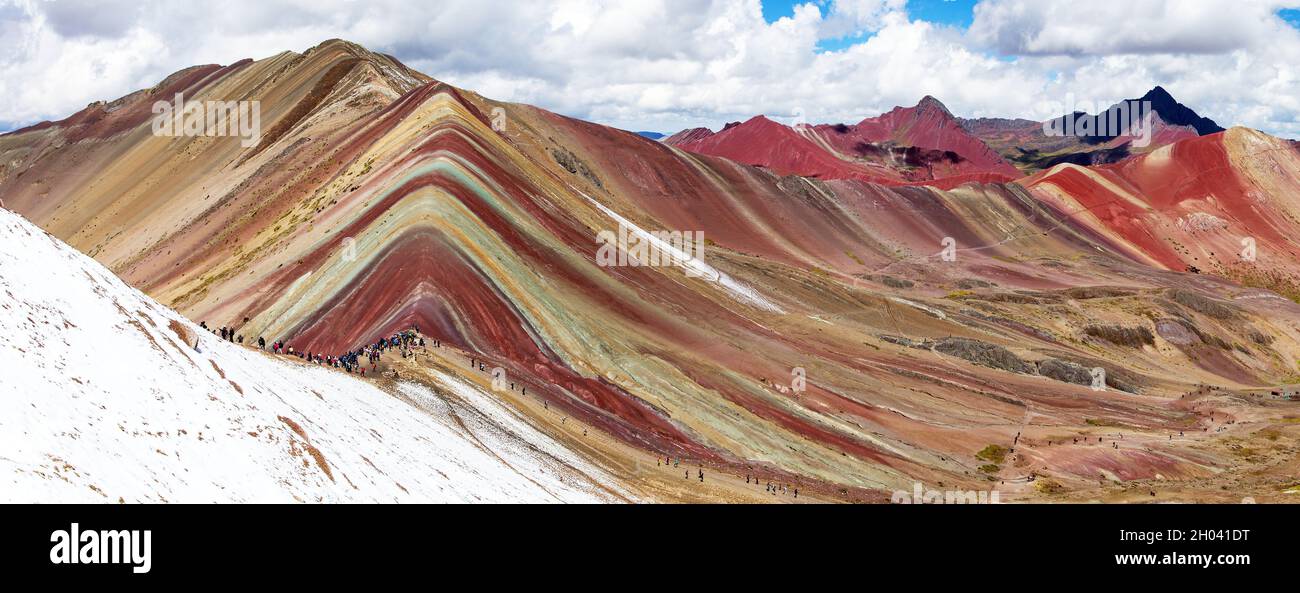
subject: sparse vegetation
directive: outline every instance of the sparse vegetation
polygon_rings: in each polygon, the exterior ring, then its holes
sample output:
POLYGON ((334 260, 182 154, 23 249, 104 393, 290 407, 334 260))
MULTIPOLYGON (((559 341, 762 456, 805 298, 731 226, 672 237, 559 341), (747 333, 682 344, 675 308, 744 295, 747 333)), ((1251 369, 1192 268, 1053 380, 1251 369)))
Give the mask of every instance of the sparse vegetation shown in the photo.
POLYGON ((1037 368, 1040 375, 1063 382, 1081 385, 1091 385, 1092 381, 1091 370, 1078 364, 1053 358, 1049 358, 1038 363, 1037 368))
POLYGON ((572 174, 579 175, 587 179, 595 186, 599 188, 603 188, 603 183, 589 167, 576 155, 572 152, 564 148, 558 148, 551 151, 552 156, 556 163, 572 174))
POLYGON ((1050 479, 1040 479, 1035 482, 1034 486, 1035 490, 1041 494, 1050 495, 1058 494, 1065 491, 1065 487, 1058 482, 1050 479))
POLYGON ((1118 288, 1094 286, 1092 287, 1079 287, 1066 290, 1062 293, 1074 299, 1083 300, 1102 298, 1111 298, 1129 296, 1134 295, 1133 291, 1118 288))
POLYGON ((1090 426, 1116 428, 1127 426, 1120 422, 1111 419, 1099 418, 1087 418, 1084 423, 1090 426))
POLYGON ((1006 447, 994 444, 990 444, 976 454, 977 458, 992 462, 996 464, 1000 464, 1004 462, 1006 455, 1010 452, 1006 447))
POLYGON ((892 288, 901 289, 905 289, 914 287, 914 282, 904 279, 900 279, 889 276, 882 276, 879 281, 883 284, 892 288))
POLYGON ((939 352, 948 355, 957 357, 979 365, 997 369, 1026 374, 1036 374, 1035 366, 1021 359, 1004 347, 966 338, 946 338, 937 342, 933 349, 939 352))
POLYGON ((1145 345, 1154 345, 1154 336, 1150 329, 1144 326, 1132 327, 1113 325, 1089 325, 1084 328, 1084 334, 1106 340, 1116 345, 1139 348, 1145 345))
POLYGON ((1257 329, 1252 327, 1248 331, 1247 335, 1251 340, 1253 342, 1259 345, 1265 346, 1272 345, 1274 338, 1261 332, 1257 329))
POLYGON ((1174 301, 1200 313, 1216 319, 1226 320, 1236 318, 1237 314, 1236 308, 1228 304, 1191 291, 1178 289, 1171 289, 1168 296, 1174 301))
POLYGON ((1028 294, 1017 292, 1001 292, 981 295, 979 299, 991 302, 1021 304, 1030 304, 1039 305, 1057 303, 1061 302, 1060 296, 1043 293, 1028 294))
POLYGON ((1294 302, 1300 303, 1300 283, 1293 277, 1274 270, 1263 270, 1256 267, 1250 268, 1237 268, 1229 271, 1226 275, 1231 279, 1244 286, 1270 290, 1294 302))
POLYGON ((960 289, 967 290, 975 288, 989 288, 996 285, 986 281, 975 279, 964 279, 957 282, 956 286, 960 289))

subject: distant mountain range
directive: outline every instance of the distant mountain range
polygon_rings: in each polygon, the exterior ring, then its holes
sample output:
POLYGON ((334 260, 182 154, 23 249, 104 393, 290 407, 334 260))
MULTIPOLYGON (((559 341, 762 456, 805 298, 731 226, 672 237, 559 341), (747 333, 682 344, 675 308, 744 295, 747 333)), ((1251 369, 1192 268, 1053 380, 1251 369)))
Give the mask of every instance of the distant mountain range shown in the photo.
POLYGON ((825 178, 854 178, 894 184, 927 183, 945 186, 975 179, 987 181, 1008 180, 1062 163, 1089 165, 1113 162, 1184 139, 1221 132, 1223 128, 1178 102, 1159 85, 1132 103, 1149 102, 1153 114, 1150 144, 1140 146, 1128 126, 1113 130, 1103 127, 1119 115, 1119 104, 1097 115, 1077 113, 1048 121, 1070 122, 1071 135, 1053 136, 1044 132, 1044 122, 996 118, 965 119, 954 116, 937 98, 926 96, 914 107, 897 107, 887 113, 852 124, 786 126, 759 116, 746 121, 729 124, 716 133, 706 128, 686 129, 665 138, 663 142, 689 151, 723 157, 771 169, 775 172, 825 178), (1076 123, 1078 129, 1105 131, 1099 134, 1086 135, 1074 133, 1076 123))

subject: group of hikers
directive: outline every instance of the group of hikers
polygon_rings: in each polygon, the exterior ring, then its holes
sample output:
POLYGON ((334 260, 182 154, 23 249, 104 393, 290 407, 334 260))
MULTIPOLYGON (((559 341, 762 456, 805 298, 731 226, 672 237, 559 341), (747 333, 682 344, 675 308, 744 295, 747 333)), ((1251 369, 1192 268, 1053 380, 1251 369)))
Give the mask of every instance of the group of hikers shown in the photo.
POLYGON ((205 321, 200 322, 200 327, 206 330, 210 331, 214 334, 219 334, 222 340, 243 344, 244 340, 244 336, 242 334, 237 336, 234 329, 222 326, 218 333, 218 329, 208 328, 205 321))
MULTIPOLYGON (((774 484, 768 480, 765 485, 765 492, 775 495, 780 494, 792 494, 797 499, 799 495, 798 487, 793 487, 787 484, 774 484)), ((682 458, 669 455, 662 458, 656 458, 656 464, 660 467, 679 468, 683 462, 682 458)), ((752 484, 756 486, 760 484, 760 478, 755 474, 746 473, 745 478, 746 484, 752 484)), ((697 468, 696 476, 701 484, 705 479, 702 466, 697 468)), ((687 467, 684 471, 684 478, 689 481, 692 477, 691 473, 687 467)))
MULTIPOLYGON (((274 341, 269 345, 272 354, 294 356, 311 363, 338 368, 350 373, 365 375, 368 369, 373 375, 377 370, 381 355, 390 350, 399 350, 403 358, 415 355, 414 347, 424 348, 427 342, 418 332, 418 325, 396 333, 389 337, 377 339, 374 343, 337 355, 325 355, 320 353, 296 351, 293 347, 283 340, 274 341)), ((210 328, 202 321, 200 327, 220 336, 222 340, 240 344, 244 344, 244 336, 232 328, 224 326, 218 329, 210 328)), ((257 346, 259 350, 266 350, 268 345, 264 337, 258 337, 257 346)), ((440 340, 434 340, 435 347, 441 347, 440 340)))
MULTIPOLYGON (((784 495, 792 492, 794 498, 798 499, 799 491, 797 487, 791 487, 786 484, 774 484, 769 480, 765 485, 765 491, 775 495, 779 493, 784 495)), ((752 477, 753 485, 758 485, 760 480, 757 475, 752 477)), ((746 483, 749 484, 752 476, 746 474, 746 483)))
MULTIPOLYGON (((284 340, 278 340, 269 344, 270 351, 277 355, 294 356, 311 363, 337 368, 364 376, 368 370, 373 374, 377 372, 381 356, 388 351, 398 351, 403 358, 417 355, 415 348, 426 348, 426 340, 418 333, 418 325, 394 334, 389 337, 380 338, 373 343, 338 355, 331 356, 296 350, 284 340)), ((230 327, 209 328, 204 320, 199 326, 228 342, 243 344, 245 337, 230 327)), ((772 484, 769 480, 766 491, 774 495, 778 493, 785 494, 791 491, 788 486, 772 484)), ((485 362, 473 356, 469 356, 470 366, 484 372, 491 372, 485 362)), ((683 460, 669 456, 659 460, 660 464, 678 468, 683 460)), ((268 344, 264 337, 258 337, 256 343, 259 350, 268 350, 268 344)), ((746 474, 746 483, 760 484, 758 477, 746 474)), ((706 480, 701 466, 695 476, 701 484, 706 480)), ((433 340, 433 347, 441 347, 441 340, 433 340)), ((691 479, 691 473, 688 468, 685 472, 686 479, 691 479)), ((798 489, 793 487, 793 497, 798 498, 798 489)), ((512 382, 509 387, 514 390, 516 385, 512 382)), ((522 394, 527 395, 525 386, 522 394)))

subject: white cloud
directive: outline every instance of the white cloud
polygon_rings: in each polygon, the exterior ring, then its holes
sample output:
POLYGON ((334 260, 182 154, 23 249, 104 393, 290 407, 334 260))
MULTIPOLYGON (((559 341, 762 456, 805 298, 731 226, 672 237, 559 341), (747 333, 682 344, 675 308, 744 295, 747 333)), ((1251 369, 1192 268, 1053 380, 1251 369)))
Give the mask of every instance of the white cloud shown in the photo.
POLYGON ((830 5, 826 18, 822 20, 819 35, 824 38, 836 38, 854 35, 864 31, 874 31, 883 27, 891 16, 905 11, 906 0, 841 0, 830 5))
POLYGON ((1288 28, 1276 15, 1278 9, 1297 3, 1278 0, 1094 0, 1086 2, 1054 0, 986 0, 976 6, 970 34, 973 39, 992 45, 1004 54, 1025 55, 1094 55, 1167 53, 1218 54, 1239 49, 1267 47, 1275 35, 1288 28))
POLYGON ((395 0, 235 0, 218 5, 145 0, 130 2, 0 0, 0 126, 64 117, 95 100, 116 98, 189 65, 265 57, 286 49, 299 51, 338 36, 390 54, 431 76, 501 99, 531 103, 570 115, 626 128, 671 132, 687 126, 720 124, 762 113, 817 122, 854 121, 934 94, 960 115, 1047 118, 1043 105, 1063 101, 1068 93, 1098 102, 1133 97, 1160 83, 1188 105, 1226 125, 1243 124, 1290 136, 1300 135, 1300 83, 1292 72, 1300 59, 1300 34, 1274 15, 1281 2, 1244 0, 1225 10, 1218 0, 1089 2, 1073 0, 983 0, 969 32, 910 19, 903 0, 820 0, 796 6, 792 15, 767 23, 758 0, 538 0, 419 3, 395 0), (853 43, 838 51, 819 50, 819 41, 848 38, 853 43))

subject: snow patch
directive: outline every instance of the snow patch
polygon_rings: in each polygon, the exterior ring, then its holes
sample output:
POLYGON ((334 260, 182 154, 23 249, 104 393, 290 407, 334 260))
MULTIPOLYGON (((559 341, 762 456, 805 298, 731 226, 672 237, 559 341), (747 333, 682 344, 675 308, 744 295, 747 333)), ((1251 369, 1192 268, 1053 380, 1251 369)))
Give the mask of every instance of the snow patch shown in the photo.
POLYGON ((457 395, 454 402, 418 385, 403 385, 400 392, 423 402, 416 407, 362 380, 336 370, 269 355, 222 340, 124 284, 102 266, 10 212, 0 210, 0 336, 0 446, 0 502, 357 502, 597 502, 625 498, 611 477, 535 429, 488 394, 450 376, 441 377, 457 395))

